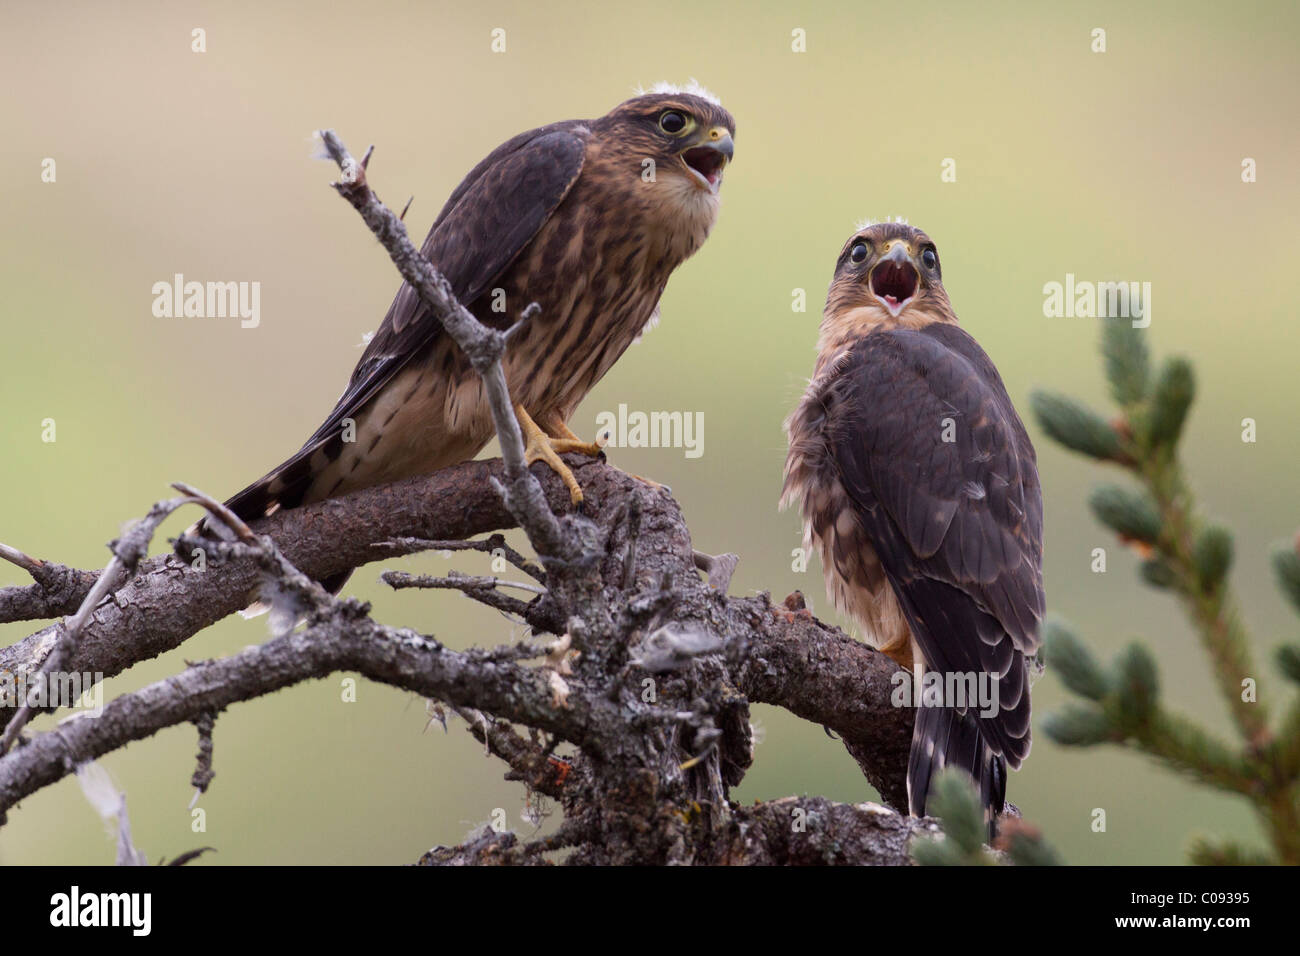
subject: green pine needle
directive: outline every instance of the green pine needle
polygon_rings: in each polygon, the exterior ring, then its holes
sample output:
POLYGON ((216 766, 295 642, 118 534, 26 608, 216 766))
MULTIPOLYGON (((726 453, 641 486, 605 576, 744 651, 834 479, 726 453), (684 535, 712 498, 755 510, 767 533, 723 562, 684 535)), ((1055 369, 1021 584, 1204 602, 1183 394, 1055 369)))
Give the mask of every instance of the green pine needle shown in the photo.
POLYGON ((1297 610, 1300 611, 1300 556, 1293 547, 1286 547, 1274 553, 1274 566, 1279 582, 1279 586, 1297 610))
POLYGON ((1016 866, 1062 866, 1064 862, 1055 849, 1040 836, 1032 836, 1021 830, 1012 833, 1006 853, 1016 866))
POLYGON ((1048 714, 1044 720, 1043 728, 1048 737, 1060 745, 1084 747, 1117 740, 1119 736, 1110 718, 1101 710, 1091 707, 1068 706, 1062 710, 1048 714))
POLYGON ((1145 330, 1134 328, 1131 322, 1123 319, 1106 320, 1103 325, 1102 348, 1107 378, 1110 384, 1112 394, 1117 403, 1125 407, 1135 405, 1147 397, 1149 385, 1149 358, 1145 334, 1145 330))
POLYGON ((1195 395, 1195 382, 1193 368, 1185 358, 1174 357, 1166 360, 1154 390, 1149 423, 1149 434, 1153 445, 1175 445, 1181 434, 1185 420, 1195 395))
POLYGON ((1121 716, 1130 728, 1136 728, 1145 724, 1154 713, 1159 691, 1159 683, 1156 665, 1148 650, 1140 644, 1132 643, 1120 654, 1115 663, 1115 683, 1121 716))
POLYGON ((1120 460, 1124 457, 1120 437, 1116 430, 1100 416, 1073 400, 1057 393, 1036 390, 1030 396, 1031 406, 1043 430, 1053 439, 1069 449, 1099 460, 1120 460))
POLYGON ((1159 537, 1161 529, 1161 518, 1149 495, 1113 485, 1104 485, 1094 490, 1089 499, 1090 506, 1099 521, 1126 538, 1146 543, 1155 543, 1159 537))
POLYGON ((1176 573, 1170 565, 1162 558, 1152 558, 1142 562, 1139 568, 1142 578, 1151 586, 1160 589, 1167 589, 1175 587, 1178 583, 1178 578, 1176 573))
POLYGON ((971 777, 963 771, 950 768, 943 771, 934 779, 927 803, 927 813, 941 821, 944 836, 932 839, 914 839, 911 851, 913 859, 921 865, 992 865, 995 859, 984 851, 984 842, 988 835, 988 825, 984 818, 977 791, 971 777))
POLYGON ((1231 534, 1221 526, 1211 525, 1206 527, 1198 534, 1193 551, 1193 560, 1199 580, 1206 591, 1213 592, 1219 588, 1226 576, 1233 560, 1233 540, 1231 534))
POLYGON ((1044 660, 1070 690, 1090 700, 1101 701, 1111 689, 1104 670, 1074 633, 1065 625, 1057 619, 1049 617, 1044 626, 1044 660))

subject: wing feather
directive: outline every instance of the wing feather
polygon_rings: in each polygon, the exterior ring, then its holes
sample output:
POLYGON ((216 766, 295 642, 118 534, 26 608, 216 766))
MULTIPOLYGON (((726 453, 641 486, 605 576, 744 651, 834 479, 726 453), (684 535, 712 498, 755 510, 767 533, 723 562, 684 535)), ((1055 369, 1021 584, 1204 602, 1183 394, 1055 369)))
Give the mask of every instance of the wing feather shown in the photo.
POLYGON ((936 323, 919 330, 897 329, 872 332, 856 345, 826 395, 826 433, 837 469, 930 669, 945 673, 984 673, 998 677, 998 715, 984 718, 972 709, 919 714, 908 775, 914 812, 923 812, 930 778, 945 764, 967 768, 998 811, 1006 783, 1002 761, 1016 768, 1029 750, 1029 705, 1025 656, 1037 652, 1044 606, 1041 567, 1042 505, 1034 450, 992 362, 974 340, 957 326, 936 323))
MULTIPOLYGON (((449 198, 427 236, 421 251, 448 280, 458 300, 468 308, 485 293, 525 248, 564 199, 581 172, 586 138, 580 123, 573 121, 544 127, 519 135, 496 149, 470 172, 449 198)), ((348 387, 328 419, 307 444, 336 431, 343 418, 351 416, 414 356, 428 350, 442 333, 441 324, 422 303, 413 287, 404 282, 357 366, 348 387)))
POLYGON ((1020 652, 1036 651, 1044 605, 1041 570, 1042 505, 1034 449, 991 361, 970 335, 954 325, 935 324, 920 330, 900 329, 871 333, 857 346, 827 398, 830 405, 829 437, 843 483, 864 514, 866 525, 893 546, 892 562, 882 553, 887 569, 904 578, 922 575, 952 586, 997 620, 1020 652))
MULTIPOLYGON (((500 278, 557 209, 581 173, 588 131, 578 120, 542 127, 516 136, 493 151, 468 174, 446 202, 424 242, 422 252, 443 273, 460 302, 469 308, 500 278)), ((403 282, 381 324, 358 363, 346 389, 329 416, 296 454, 226 503, 245 519, 259 517, 272 506, 294 507, 301 504, 321 463, 337 458, 342 449, 342 423, 360 412, 407 364, 431 353, 443 331, 440 321, 424 307, 413 287, 403 282)))

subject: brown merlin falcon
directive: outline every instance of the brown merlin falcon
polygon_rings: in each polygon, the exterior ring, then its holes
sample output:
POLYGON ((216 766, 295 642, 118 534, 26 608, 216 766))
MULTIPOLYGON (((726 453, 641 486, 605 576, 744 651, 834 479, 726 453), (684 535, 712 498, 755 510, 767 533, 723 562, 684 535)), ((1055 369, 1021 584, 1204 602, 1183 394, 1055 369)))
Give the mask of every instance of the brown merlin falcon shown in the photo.
POLYGON ((990 358, 958 323, 943 287, 937 249, 925 232, 895 221, 864 227, 847 240, 839 257, 822 319, 814 377, 786 425, 789 441, 782 506, 801 499, 807 547, 819 550, 830 597, 873 645, 913 671, 912 681, 940 674, 943 688, 990 687, 984 701, 949 691, 917 709, 908 768, 909 812, 923 816, 932 777, 945 766, 961 767, 976 780, 990 824, 1004 806, 1007 767, 1018 768, 1031 747, 1028 657, 1038 650, 1044 603, 1042 580, 1042 503, 1034 449, 990 358))
MULTIPOLYGON (((599 119, 558 122, 517 135, 494 150, 469 173, 447 200, 421 250, 449 281, 458 299, 481 321, 500 330, 512 324, 532 301, 542 308, 512 339, 504 364, 508 385, 526 441, 528 462, 543 460, 563 477, 576 504, 582 492, 559 452, 599 453, 597 445, 581 441, 565 425, 579 403, 658 314, 658 304, 672 271, 702 246, 718 216, 723 171, 733 154, 734 119, 706 90, 663 87, 626 101, 599 119)), ((457 346, 407 283, 402 285, 332 413, 299 452, 227 502, 245 520, 426 472, 473 458, 495 434, 481 381, 457 346)))

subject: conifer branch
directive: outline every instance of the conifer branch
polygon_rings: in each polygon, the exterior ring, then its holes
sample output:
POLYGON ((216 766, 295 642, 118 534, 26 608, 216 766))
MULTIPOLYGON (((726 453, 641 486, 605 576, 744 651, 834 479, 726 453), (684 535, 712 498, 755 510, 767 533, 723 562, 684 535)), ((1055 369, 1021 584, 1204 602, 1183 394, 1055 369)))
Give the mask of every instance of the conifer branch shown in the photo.
MULTIPOLYGON (((1094 491, 1089 503, 1097 519, 1142 553, 1141 578, 1154 588, 1171 590, 1182 603, 1208 657, 1214 680, 1226 704, 1241 742, 1224 743, 1187 718, 1170 713, 1160 704, 1157 666, 1142 644, 1129 645, 1108 670, 1099 665, 1064 624, 1052 620, 1045 631, 1045 656, 1068 689, 1090 703, 1070 706, 1048 718, 1045 731, 1060 744, 1080 747, 1112 742, 1131 747, 1200 782, 1250 799, 1270 836, 1277 861, 1300 864, 1300 698, 1292 702, 1275 733, 1270 724, 1268 708, 1243 689, 1259 675, 1228 578, 1233 556, 1232 534, 1201 516, 1177 452, 1196 389, 1192 364, 1178 357, 1168 359, 1153 377, 1144 332, 1120 321, 1105 325, 1102 350, 1112 397, 1120 407, 1118 417, 1110 423, 1065 396, 1040 392, 1033 397, 1033 408, 1047 435, 1069 449, 1127 470, 1140 486, 1136 491, 1109 484, 1094 491)), ((1232 845, 1198 842, 1191 851, 1194 863, 1270 862, 1275 858, 1232 845)), ((1274 556, 1281 590, 1300 611, 1300 554, 1292 547, 1274 556)), ((1288 645, 1278 653, 1279 668, 1293 681, 1300 683, 1300 646, 1288 645)))

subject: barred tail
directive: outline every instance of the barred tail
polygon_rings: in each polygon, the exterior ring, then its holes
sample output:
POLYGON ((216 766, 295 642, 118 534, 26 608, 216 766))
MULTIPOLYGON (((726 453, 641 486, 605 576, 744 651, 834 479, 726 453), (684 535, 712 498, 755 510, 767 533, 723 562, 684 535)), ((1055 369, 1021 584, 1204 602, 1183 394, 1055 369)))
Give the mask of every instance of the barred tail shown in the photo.
POLYGON ((230 498, 225 504, 241 519, 249 521, 268 516, 278 510, 295 508, 310 502, 308 495, 321 473, 338 459, 343 449, 342 436, 332 435, 325 439, 310 443, 280 465, 230 498))
POLYGON ((1007 770, 1005 759, 991 748, 981 733, 979 719, 973 714, 946 707, 920 706, 917 710, 909 759, 907 785, 910 814, 924 817, 932 780, 943 768, 952 767, 963 769, 976 782, 991 837, 995 835, 997 818, 1004 808, 1007 770))
MULTIPOLYGON (((333 435, 310 443, 280 465, 224 502, 240 519, 250 522, 274 514, 277 510, 295 508, 314 500, 309 494, 321 473, 339 458, 343 445, 341 436, 333 435)), ((338 593, 351 575, 351 570, 322 579, 319 583, 332 593, 338 593)), ((244 616, 251 617, 265 612, 268 606, 257 601, 243 612, 244 616)), ((197 527, 207 531, 209 520, 205 519, 197 527)))

